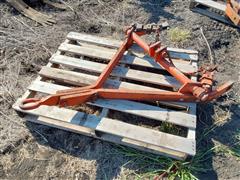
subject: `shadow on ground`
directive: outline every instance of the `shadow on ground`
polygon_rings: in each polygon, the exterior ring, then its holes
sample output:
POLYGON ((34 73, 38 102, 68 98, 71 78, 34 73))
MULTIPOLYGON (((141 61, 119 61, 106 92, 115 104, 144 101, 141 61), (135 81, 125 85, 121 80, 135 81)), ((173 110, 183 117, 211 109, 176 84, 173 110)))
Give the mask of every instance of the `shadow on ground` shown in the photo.
POLYGON ((178 20, 182 20, 183 19, 178 16, 174 15, 174 14, 169 12, 164 9, 172 4, 172 0, 164 0, 160 1, 154 0, 140 0, 140 5, 144 8, 147 13, 150 13, 150 17, 149 18, 148 23, 157 23, 163 18, 167 20, 172 19, 178 20))
MULTIPOLYGON (((220 98, 216 103, 203 104, 198 106, 198 113, 197 136, 197 151, 204 150, 208 150, 212 149, 211 153, 207 156, 203 158, 205 164, 207 169, 209 169, 207 172, 199 174, 199 179, 207 179, 206 180, 210 179, 214 180, 219 178, 216 172, 213 167, 214 160, 220 159, 227 155, 224 153, 216 153, 218 144, 216 146, 215 142, 219 143, 224 146, 228 148, 232 148, 232 145, 238 141, 236 138, 237 133, 239 133, 240 126, 239 121, 239 113, 240 109, 238 104, 232 103, 226 105, 222 105, 224 102, 224 98, 220 98), (213 118, 213 114, 217 114, 216 110, 216 106, 222 110, 230 116, 224 117, 224 115, 218 118, 213 118), (218 120, 220 123, 217 123, 219 125, 215 125, 218 120), (220 121, 225 119, 226 118, 222 123, 220 121), (222 118, 224 119, 219 119, 222 118)), ((232 176, 237 170, 234 166, 235 169, 230 170, 231 172, 226 173, 223 177, 229 178, 233 178, 232 176)), ((224 167, 224 163, 228 163, 223 161, 222 167, 224 167)))

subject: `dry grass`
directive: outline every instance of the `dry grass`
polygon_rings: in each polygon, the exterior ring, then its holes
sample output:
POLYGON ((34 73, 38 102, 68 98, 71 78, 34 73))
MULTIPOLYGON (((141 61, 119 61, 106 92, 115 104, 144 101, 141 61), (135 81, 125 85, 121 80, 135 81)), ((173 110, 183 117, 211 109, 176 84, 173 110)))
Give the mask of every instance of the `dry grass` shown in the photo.
POLYGON ((171 41, 174 42, 183 42, 190 38, 191 37, 191 33, 190 31, 186 29, 182 29, 178 27, 174 27, 176 28, 172 28, 168 31, 168 35, 171 41))
POLYGON ((1 130, 0 137, 0 145, 1 149, 5 147, 10 142, 17 141, 25 136, 26 132, 23 126, 16 125, 18 123, 22 124, 21 120, 14 112, 11 108, 13 103, 15 102, 18 97, 22 95, 26 88, 32 80, 37 70, 40 65, 44 63, 49 56, 49 54, 43 46, 47 46, 44 41, 43 34, 35 35, 31 30, 27 28, 21 23, 14 18, 9 16, 9 13, 2 11, 5 9, 1 9, 0 13, 2 26, 0 28, 0 89, 1 93, 0 98, 0 109, 1 113, 0 116, 2 120, 0 126, 5 128, 1 130))
MULTIPOLYGON (((4 162, 3 170, 5 174, 9 177, 17 177, 23 179, 35 178, 44 179, 48 179, 48 177, 56 177, 67 178, 72 177, 73 179, 77 178, 78 179, 86 179, 86 177, 92 179, 96 176, 95 168, 96 166, 96 160, 85 160, 78 157, 72 156, 69 154, 53 149, 48 146, 44 146, 37 144, 33 137, 26 142, 28 143, 21 144, 16 148, 10 154, 0 155, 1 159, 0 163, 4 162), (12 172, 12 168, 16 170, 16 172, 12 172)), ((1 173, 1 166, 0 171, 1 173)))

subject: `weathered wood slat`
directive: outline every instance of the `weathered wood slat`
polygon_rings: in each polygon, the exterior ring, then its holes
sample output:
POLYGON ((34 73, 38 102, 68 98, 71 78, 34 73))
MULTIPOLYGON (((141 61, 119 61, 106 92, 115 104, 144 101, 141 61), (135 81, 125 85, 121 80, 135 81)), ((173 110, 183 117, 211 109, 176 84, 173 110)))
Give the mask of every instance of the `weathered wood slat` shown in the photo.
POLYGON ((62 90, 66 90, 71 88, 69 87, 68 87, 61 85, 54 84, 42 81, 38 81, 36 80, 34 81, 28 86, 28 90, 33 91, 34 91, 47 94, 55 94, 57 91, 62 90))
POLYGON ((186 153, 178 152, 180 151, 175 151, 161 147, 152 145, 142 142, 137 141, 132 139, 127 138, 123 138, 116 136, 108 134, 102 134, 100 139, 104 140, 118 144, 124 145, 127 146, 138 149, 143 151, 152 153, 160 155, 164 155, 170 157, 180 160, 182 160, 186 159, 187 155, 186 153))
POLYGON ((221 11, 225 12, 226 8, 226 5, 224 4, 219 3, 212 0, 193 0, 193 2, 198 3, 211 8, 217 9, 221 11))
POLYGON ((196 126, 196 116, 181 112, 173 111, 169 111, 169 110, 158 107, 136 102, 123 100, 107 100, 99 99, 95 101, 92 104, 96 105, 110 109, 112 109, 123 112, 140 116, 148 118, 155 119, 179 125, 181 126, 195 128, 196 126))
POLYGON ((97 127, 97 130, 108 133, 135 140, 142 142, 145 142, 157 146, 169 148, 169 149, 178 151, 186 153, 190 155, 195 155, 195 142, 196 141, 185 138, 179 136, 171 135, 166 133, 162 133, 157 131, 142 127, 118 121, 106 118, 106 121, 104 117, 100 122, 97 127))
MULTIPOLYGON (((127 54, 127 55, 124 56, 121 61, 123 63, 137 65, 141 66, 148 67, 158 70, 164 70, 159 63, 155 62, 151 57, 144 55, 135 56, 131 56, 127 54)), ((191 65, 190 62, 185 61, 181 60, 173 60, 174 65, 180 70, 184 72, 188 72, 192 70, 193 71, 197 70, 195 66, 191 65)))
MULTIPOLYGON (((126 68, 118 66, 116 66, 113 70, 111 74, 111 75, 123 78, 145 82, 160 85, 167 86, 180 87, 180 83, 174 78, 170 76, 152 73, 136 70, 126 68)), ((100 73, 105 69, 107 65, 105 64, 94 62, 76 58, 61 55, 57 55, 50 59, 50 62, 58 64, 66 65, 66 66, 94 72, 100 73)))
MULTIPOLYGON (((78 41, 89 43, 97 45, 111 48, 115 48, 115 49, 119 48, 122 42, 121 40, 116 40, 108 38, 101 37, 97 36, 84 34, 82 33, 70 32, 67 36, 68 39, 78 41)), ((168 50, 172 58, 179 58, 186 57, 182 59, 194 60, 198 61, 197 53, 198 55, 198 52, 194 50, 190 50, 174 48, 169 48, 169 46, 167 50, 168 50)))
POLYGON ((192 9, 190 9, 194 12, 201 14, 205 16, 207 16, 212 19, 222 22, 236 28, 239 28, 240 30, 240 27, 238 26, 237 26, 229 20, 224 16, 214 13, 205 9, 200 8, 196 7, 192 9))
POLYGON ((71 85, 82 86, 86 86, 86 85, 94 83, 97 79, 97 77, 91 75, 79 73, 71 71, 56 68, 46 67, 45 66, 40 70, 39 75, 42 77, 44 77, 59 81, 60 82, 66 83, 71 85))
POLYGON ((101 37, 87 34, 72 32, 70 32, 69 34, 68 32, 67 39, 72 40, 80 41, 89 43, 97 45, 100 45, 104 47, 114 48, 116 49, 120 47, 121 43, 121 41, 119 40, 117 40, 109 38, 101 37))
POLYGON ((194 128, 189 128, 188 131, 187 138, 190 139, 194 139, 195 141, 196 135, 196 129, 194 128))
POLYGON ((64 130, 89 136, 101 139, 102 140, 114 143, 132 147, 140 150, 166 156, 181 160, 185 159, 186 157, 186 153, 175 151, 161 147, 156 146, 145 143, 130 139, 122 137, 116 136, 110 134, 102 133, 100 137, 95 135, 95 130, 81 126, 57 120, 45 117, 39 116, 39 117, 31 115, 27 115, 26 119, 31 122, 46 125, 52 127, 58 128, 64 130))
MULTIPOLYGON (((174 63, 176 65, 182 64, 184 61, 185 65, 186 63, 190 63, 190 61, 197 62, 198 60, 198 55, 195 51, 183 49, 171 48, 167 48, 168 52, 174 63), (196 53, 193 53, 194 52, 196 53)), ((139 57, 144 57, 145 55, 142 48, 136 44, 133 44, 129 50, 132 53, 138 56, 139 57)), ((88 44, 79 42, 79 46, 80 45, 90 46, 88 44)))
MULTIPOLYGON (((81 46, 70 44, 69 44, 64 43, 60 45, 59 50, 63 51, 64 52, 75 53, 73 54, 79 55, 88 56, 88 57, 101 59, 109 61, 116 52, 116 50, 104 48, 100 48, 96 46, 95 47, 91 46, 81 46)), ((159 64, 152 59, 146 56, 146 58, 142 58, 134 56, 127 54, 125 54, 121 60, 120 62, 122 63, 138 65, 142 66, 149 67, 157 69, 163 69, 159 64)), ((187 64, 177 63, 175 60, 174 64, 175 62, 176 67, 183 71, 187 72, 197 70, 191 64, 187 64)))
POLYGON ((186 138, 165 133, 138 126, 122 122, 108 118, 100 118, 94 115, 87 115, 83 113, 68 109, 55 107, 46 106, 42 106, 36 109, 27 111, 28 115, 29 114, 46 117, 63 121, 67 122, 88 128, 95 129, 95 130, 127 138, 132 139, 161 147, 164 147, 169 149, 178 151, 186 153, 190 155, 195 155, 195 140, 190 140, 186 138))
POLYGON ((77 124, 66 122, 59 120, 46 117, 42 116, 30 115, 28 114, 25 119, 31 122, 45 125, 56 128, 64 130, 67 130, 76 133, 80 133, 84 135, 94 137, 95 135, 95 130, 91 129, 87 127, 77 125, 77 124))
MULTIPOLYGON (((93 75, 85 74, 83 73, 70 71, 56 68, 44 67, 42 67, 41 72, 40 70, 39 75, 45 77, 60 81, 71 85, 82 86, 86 86, 92 84, 96 81, 98 77, 93 75)), ((121 82, 117 80, 108 79, 104 85, 104 87, 113 88, 122 88, 135 89, 150 90, 154 90, 165 91, 163 90, 154 88, 146 86, 139 85, 126 82, 121 82)))
MULTIPOLYGON (((103 107, 123 112, 140 116, 157 120, 162 121, 164 121, 175 124, 185 127, 194 128, 196 127, 196 117, 197 116, 181 112, 173 111, 172 111, 158 107, 136 102, 124 100, 108 100, 98 99, 97 101, 87 103, 97 106, 102 107, 103 107)), ((43 93, 49 94, 53 94, 57 91, 59 90, 70 89, 64 86, 58 85, 57 85, 39 81, 36 81, 29 86, 29 90, 37 91, 43 93)))

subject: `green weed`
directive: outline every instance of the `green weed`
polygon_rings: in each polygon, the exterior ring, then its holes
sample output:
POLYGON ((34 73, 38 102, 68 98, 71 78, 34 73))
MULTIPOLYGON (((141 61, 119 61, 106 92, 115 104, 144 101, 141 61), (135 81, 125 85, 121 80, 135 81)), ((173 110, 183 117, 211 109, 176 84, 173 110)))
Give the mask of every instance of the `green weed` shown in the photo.
POLYGON ((220 152, 228 155, 237 158, 237 160, 240 160, 240 129, 238 130, 237 131, 235 137, 234 136, 235 140, 234 143, 233 143, 228 146, 221 145, 221 144, 217 146, 216 151, 216 152, 220 152))
POLYGON ((126 164, 130 165, 129 164, 133 163, 139 167, 136 171, 135 173, 136 179, 152 179, 159 176, 163 173, 167 175, 168 179, 173 180, 179 178, 177 179, 188 180, 197 180, 196 174, 201 172, 205 172, 209 170, 211 170, 210 169, 206 163, 206 160, 210 158, 214 148, 207 150, 199 152, 192 159, 185 161, 175 160, 167 157, 155 155, 153 154, 141 152, 135 149, 130 148, 122 146, 118 146, 118 152, 132 159, 126 164))
POLYGON ((235 136, 236 141, 229 150, 229 152, 228 153, 233 156, 237 157, 238 160, 240 160, 240 130, 239 128, 235 136))
POLYGON ((184 137, 184 133, 185 133, 183 129, 179 127, 178 127, 175 125, 171 123, 166 122, 162 122, 161 126, 159 127, 159 131, 168 133, 176 135, 183 135, 184 137))

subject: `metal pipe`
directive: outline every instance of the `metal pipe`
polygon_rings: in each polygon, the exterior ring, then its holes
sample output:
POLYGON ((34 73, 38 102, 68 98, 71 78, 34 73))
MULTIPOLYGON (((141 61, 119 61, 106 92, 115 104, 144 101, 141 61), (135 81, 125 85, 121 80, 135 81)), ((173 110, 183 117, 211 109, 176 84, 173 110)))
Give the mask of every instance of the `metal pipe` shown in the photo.
POLYGON ((133 41, 135 41, 139 46, 143 48, 145 52, 149 53, 149 51, 150 49, 148 44, 142 40, 140 36, 139 36, 135 33, 133 31, 131 38, 132 36, 133 41))

